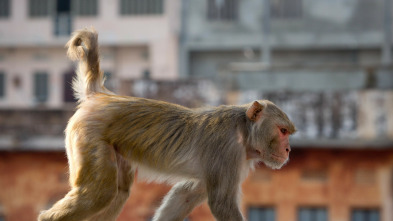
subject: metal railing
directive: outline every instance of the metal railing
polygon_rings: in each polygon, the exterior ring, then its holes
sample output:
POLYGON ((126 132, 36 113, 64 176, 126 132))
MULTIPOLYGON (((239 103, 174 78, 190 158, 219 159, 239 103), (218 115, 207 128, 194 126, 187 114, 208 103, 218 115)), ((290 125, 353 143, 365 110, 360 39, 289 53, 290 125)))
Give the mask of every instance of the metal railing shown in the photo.
POLYGON ((208 0, 207 11, 207 18, 212 21, 214 20, 223 21, 229 21, 236 20, 238 17, 239 0, 208 0))

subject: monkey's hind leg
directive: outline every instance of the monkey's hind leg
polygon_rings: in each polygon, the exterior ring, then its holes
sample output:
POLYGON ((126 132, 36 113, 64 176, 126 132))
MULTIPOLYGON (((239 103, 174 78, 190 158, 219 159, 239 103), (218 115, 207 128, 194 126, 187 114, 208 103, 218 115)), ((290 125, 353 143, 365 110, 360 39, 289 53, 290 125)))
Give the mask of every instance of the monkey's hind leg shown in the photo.
POLYGON ((109 206, 104 209, 100 212, 89 219, 91 221, 112 221, 116 220, 122 209, 130 194, 130 189, 134 179, 134 172, 131 167, 128 161, 123 158, 120 154, 116 153, 116 157, 118 169, 117 178, 118 192, 114 199, 109 206))
POLYGON ((161 206, 156 212, 154 216, 153 221, 183 221, 186 216, 192 211, 194 207, 203 202, 207 197, 206 188, 199 182, 184 181, 176 184, 165 197, 161 206))
POLYGON ((96 141, 94 146, 90 145, 82 146, 78 146, 78 153, 72 157, 76 158, 69 163, 73 162, 78 165, 71 165, 75 170, 70 172, 70 178, 72 189, 65 197, 53 205, 51 209, 42 212, 38 218, 39 221, 67 221, 84 220, 99 212, 110 204, 117 194, 118 189, 117 180, 117 166, 115 149, 102 141, 96 141))

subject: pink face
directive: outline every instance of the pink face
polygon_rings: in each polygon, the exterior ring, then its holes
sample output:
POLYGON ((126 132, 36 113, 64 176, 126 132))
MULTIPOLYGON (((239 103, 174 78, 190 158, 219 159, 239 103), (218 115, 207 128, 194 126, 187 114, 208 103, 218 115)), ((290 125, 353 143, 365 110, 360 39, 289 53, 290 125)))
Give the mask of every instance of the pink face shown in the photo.
POLYGON ((291 135, 287 129, 283 127, 277 127, 278 138, 277 146, 275 147, 275 151, 271 153, 272 157, 276 159, 276 161, 281 162, 283 163, 284 165, 289 158, 289 154, 291 150, 291 148, 289 142, 289 136, 291 135))
POLYGON ((289 136, 292 134, 284 127, 277 127, 276 131, 275 132, 276 135, 270 145, 269 148, 265 149, 259 154, 261 162, 262 162, 267 166, 273 169, 279 169, 289 161, 289 154, 291 150, 291 148, 289 142, 289 136))
POLYGON ((247 159, 251 159, 257 162, 262 162, 269 167, 273 169, 278 169, 288 162, 291 149, 289 142, 289 136, 294 133, 296 129, 292 122, 288 118, 284 112, 283 112, 271 102, 267 101, 254 101, 246 111, 246 115, 250 121, 256 123, 257 127, 253 127, 252 133, 249 146, 246 148, 247 154, 247 159))

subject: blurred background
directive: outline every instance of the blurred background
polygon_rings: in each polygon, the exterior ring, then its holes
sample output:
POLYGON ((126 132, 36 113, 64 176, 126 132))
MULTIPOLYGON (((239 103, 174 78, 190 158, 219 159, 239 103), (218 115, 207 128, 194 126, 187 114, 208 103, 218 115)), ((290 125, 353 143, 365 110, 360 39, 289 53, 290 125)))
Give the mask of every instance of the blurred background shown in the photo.
MULTIPOLYGON (((47 209, 69 191, 67 161, 64 150, 63 131, 76 106, 70 85, 75 65, 66 58, 65 44, 73 30, 93 26, 99 33, 102 67, 107 78, 106 86, 118 94, 158 99, 193 107, 227 104, 243 104, 256 99, 270 99, 286 111, 300 131, 292 138, 291 161, 282 170, 274 171, 262 166, 251 173, 243 186, 242 210, 250 221, 393 221, 393 129, 392 0, 111 0, 0 0, 0 221, 35 221, 40 210, 47 209)), ((163 184, 136 182, 129 199, 118 220, 149 221, 170 186, 163 184)), ((187 219, 191 221, 214 220, 206 203, 194 209, 187 219)))

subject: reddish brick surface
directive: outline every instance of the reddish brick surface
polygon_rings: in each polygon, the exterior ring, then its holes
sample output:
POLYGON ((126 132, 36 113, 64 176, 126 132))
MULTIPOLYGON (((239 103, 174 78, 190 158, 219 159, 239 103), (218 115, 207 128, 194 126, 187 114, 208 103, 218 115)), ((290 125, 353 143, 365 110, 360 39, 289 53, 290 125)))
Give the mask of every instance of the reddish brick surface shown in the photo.
MULTIPOLYGON (((381 170, 390 170, 393 174, 393 149, 379 150, 336 150, 300 149, 292 151, 291 161, 281 170, 269 170, 263 166, 250 174, 243 186, 243 198, 242 207, 246 215, 248 206, 273 206, 276 210, 276 221, 296 220, 298 208, 304 206, 322 206, 328 208, 329 220, 350 220, 350 212, 352 208, 377 208, 382 211, 388 209, 386 204, 393 196, 384 194, 383 186, 393 186, 390 179, 386 185, 381 170)), ((63 196, 69 189, 67 178, 67 160, 64 153, 54 152, 0 152, 0 212, 7 221, 28 221, 35 220, 39 211, 48 207, 63 196)), ((118 220, 123 221, 128 220, 137 221, 148 220, 153 214, 163 197, 171 186, 158 184, 149 184, 137 182, 132 188, 131 197, 127 202, 118 220)), ((191 221, 208 221, 214 219, 206 203, 194 209, 189 217, 191 221)))

